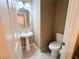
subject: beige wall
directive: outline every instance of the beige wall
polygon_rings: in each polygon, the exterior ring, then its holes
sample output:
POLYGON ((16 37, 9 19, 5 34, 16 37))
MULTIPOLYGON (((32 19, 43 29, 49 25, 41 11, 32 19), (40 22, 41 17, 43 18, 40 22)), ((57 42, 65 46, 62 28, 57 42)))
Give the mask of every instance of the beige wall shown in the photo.
POLYGON ((59 32, 63 33, 64 31, 66 17, 66 13, 68 4, 68 0, 56 0, 58 1, 55 0, 34 0, 33 3, 33 16, 34 30, 34 34, 36 43, 39 45, 42 50, 48 47, 49 44, 52 40, 53 42, 54 33, 59 32), (39 1, 40 1, 42 2, 40 3, 39 1))
POLYGON ((68 4, 68 0, 57 0, 56 5, 56 13, 55 17, 54 30, 54 35, 56 35, 56 33, 64 33, 64 29, 65 25, 66 17, 68 4))
POLYGON ((53 41, 53 38, 52 40, 53 36, 54 25, 55 13, 55 6, 56 2, 55 1, 57 0, 41 0, 41 40, 40 38, 41 42, 40 46, 41 44, 41 47, 42 51, 43 50, 49 46, 47 45, 51 42, 49 41, 53 41))

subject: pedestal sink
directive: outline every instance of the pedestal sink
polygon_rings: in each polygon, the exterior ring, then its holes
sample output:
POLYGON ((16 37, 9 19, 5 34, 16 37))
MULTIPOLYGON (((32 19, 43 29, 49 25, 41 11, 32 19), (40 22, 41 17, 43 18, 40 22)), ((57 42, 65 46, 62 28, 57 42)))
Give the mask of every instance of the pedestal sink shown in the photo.
POLYGON ((22 32, 18 35, 21 37, 27 38, 26 39, 26 51, 30 51, 31 47, 30 49, 29 37, 32 37, 33 36, 33 32, 22 32))

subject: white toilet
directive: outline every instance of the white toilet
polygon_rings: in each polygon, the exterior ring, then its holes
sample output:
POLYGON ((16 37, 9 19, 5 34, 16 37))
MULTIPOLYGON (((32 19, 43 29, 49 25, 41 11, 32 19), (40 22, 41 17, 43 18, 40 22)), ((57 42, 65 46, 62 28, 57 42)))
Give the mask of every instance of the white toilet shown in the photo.
POLYGON ((59 51, 60 51, 63 38, 63 34, 59 33, 56 33, 56 41, 52 42, 49 44, 49 48, 51 51, 51 56, 55 59, 57 59, 59 55, 59 51))

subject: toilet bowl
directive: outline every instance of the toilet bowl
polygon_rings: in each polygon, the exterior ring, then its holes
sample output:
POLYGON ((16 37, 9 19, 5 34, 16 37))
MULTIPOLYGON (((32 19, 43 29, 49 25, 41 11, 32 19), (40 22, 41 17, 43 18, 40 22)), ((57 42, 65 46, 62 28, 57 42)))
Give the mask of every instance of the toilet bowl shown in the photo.
POLYGON ((59 55, 59 51, 61 47, 61 44, 57 42, 52 42, 49 44, 49 48, 51 51, 51 56, 55 59, 57 59, 59 55))
POLYGON ((51 51, 51 56, 55 59, 57 59, 59 55, 59 51, 60 51, 63 38, 63 34, 59 33, 56 33, 56 41, 52 42, 49 44, 49 48, 51 51))

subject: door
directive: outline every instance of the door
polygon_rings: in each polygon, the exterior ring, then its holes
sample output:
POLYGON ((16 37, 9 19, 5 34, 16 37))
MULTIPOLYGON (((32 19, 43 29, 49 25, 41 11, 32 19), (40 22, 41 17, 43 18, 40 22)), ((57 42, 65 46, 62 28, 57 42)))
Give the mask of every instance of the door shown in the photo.
POLYGON ((65 27, 64 35, 63 39, 63 43, 65 43, 62 47, 60 58, 61 59, 72 59, 72 57, 75 45, 77 37, 79 30, 79 0, 69 0, 68 10, 67 15, 65 27))
POLYGON ((11 59, 10 56, 9 50, 5 39, 6 39, 5 36, 3 29, 4 30, 3 28, 2 21, 1 22, 2 18, 0 16, 0 59, 11 59))
MULTIPOLYGON (((6 59, 7 56, 7 59, 23 59, 23 56, 22 56, 22 48, 21 48, 21 42, 20 42, 20 39, 19 39, 17 34, 20 31, 18 30, 18 25, 17 25, 16 10, 15 9, 16 7, 15 7, 16 5, 15 5, 15 0, 0 0, 0 17, 2 18, 0 19, 1 23, 0 24, 2 23, 1 27, 2 26, 2 30, 4 31, 2 33, 4 33, 3 37, 2 38, 5 37, 4 41, 1 40, 0 42, 6 42, 6 43, 3 43, 4 47, 3 49, 2 48, 0 52, 2 51, 5 51, 5 52, 2 52, 1 56, 2 55, 2 58, 1 59, 6 59), (5 57, 5 53, 6 53, 6 57, 5 57), (4 56, 5 58, 3 58, 4 56), (3 55, 2 54, 3 54, 3 55), (9 58, 10 57, 10 58, 9 58)), ((2 34, 1 34, 2 35, 2 34)), ((1 47, 0 47, 1 48, 1 47)))

